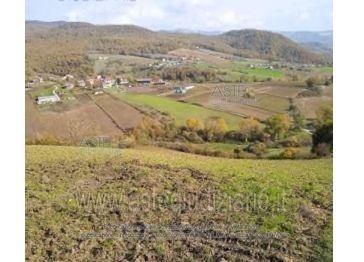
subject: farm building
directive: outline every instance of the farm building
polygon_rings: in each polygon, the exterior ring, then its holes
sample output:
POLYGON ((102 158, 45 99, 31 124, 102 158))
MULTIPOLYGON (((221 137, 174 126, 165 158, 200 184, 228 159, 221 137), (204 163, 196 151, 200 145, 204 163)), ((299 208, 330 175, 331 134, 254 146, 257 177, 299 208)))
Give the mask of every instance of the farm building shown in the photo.
POLYGON ((36 101, 37 101, 38 106, 40 104, 54 103, 60 101, 60 98, 56 95, 52 95, 54 96, 39 96, 36 101))
POLYGON ((152 81, 152 85, 164 85, 167 83, 161 79, 155 79, 152 81))
POLYGON ((188 91, 184 88, 182 87, 179 87, 175 88, 175 93, 180 94, 184 94, 188 91))
POLYGON ((66 83, 63 87, 63 88, 68 89, 73 89, 74 88, 74 84, 72 83, 66 83))
POLYGON ((120 76, 121 77, 117 77, 116 80, 116 84, 119 85, 124 85, 129 84, 129 81, 125 79, 124 79, 120 76))
POLYGON ((36 84, 43 83, 43 78, 41 77, 37 77, 31 80, 27 83, 26 84, 26 88, 30 88, 34 86, 36 84))
POLYGON ((113 86, 115 82, 113 79, 109 78, 105 78, 103 81, 102 86, 104 88, 109 88, 113 86))
POLYGON ((86 82, 83 80, 78 80, 77 83, 78 86, 81 87, 85 87, 86 86, 86 82))
POLYGON ((141 79, 137 79, 137 83, 147 85, 145 84, 150 84, 152 80, 153 79, 147 78, 143 78, 141 79))

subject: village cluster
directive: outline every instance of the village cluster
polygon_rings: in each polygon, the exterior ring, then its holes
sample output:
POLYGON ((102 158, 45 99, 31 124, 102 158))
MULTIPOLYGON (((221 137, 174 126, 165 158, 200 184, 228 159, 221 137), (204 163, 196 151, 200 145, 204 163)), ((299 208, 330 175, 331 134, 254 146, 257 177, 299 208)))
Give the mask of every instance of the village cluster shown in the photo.
MULTIPOLYGON (((140 87, 145 88, 162 87, 160 88, 166 87, 173 90, 174 93, 179 94, 186 94, 188 90, 189 90, 195 87, 191 85, 186 85, 172 86, 161 78, 137 78, 134 82, 130 82, 122 77, 120 76, 115 78, 107 77, 102 75, 98 75, 93 78, 81 79, 77 79, 74 75, 68 74, 60 78, 54 77, 52 76, 48 77, 49 81, 57 83, 54 87, 53 94, 45 96, 37 96, 36 100, 35 100, 38 105, 43 104, 54 103, 62 100, 57 93, 58 88, 65 90, 70 90, 76 87, 90 90, 94 90, 93 94, 96 95, 104 94, 103 89, 107 89, 112 87, 119 88, 124 90, 136 88, 140 87)), ((37 77, 27 82, 25 86, 26 90, 33 89, 31 88, 36 87, 45 82, 42 77, 37 77)))

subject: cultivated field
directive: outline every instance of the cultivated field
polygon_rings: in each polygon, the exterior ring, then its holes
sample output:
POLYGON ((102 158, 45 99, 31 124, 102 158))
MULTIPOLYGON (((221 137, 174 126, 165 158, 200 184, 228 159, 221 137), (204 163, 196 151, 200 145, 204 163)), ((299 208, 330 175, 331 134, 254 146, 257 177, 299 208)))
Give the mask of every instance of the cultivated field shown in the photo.
POLYGON ((120 93, 116 91, 109 91, 115 96, 128 103, 139 106, 148 106, 158 110, 162 112, 166 112, 171 114, 171 116, 175 118, 177 125, 185 125, 185 123, 188 118, 195 118, 200 120, 203 122, 208 118, 214 116, 218 116, 223 117, 227 124, 230 129, 237 129, 239 122, 241 118, 238 116, 232 115, 228 113, 215 110, 208 109, 203 107, 186 103, 175 101, 171 99, 159 96, 155 96, 143 94, 130 94, 120 93))
POLYGON ((26 146, 26 256, 31 261, 109 261, 114 260, 187 261, 223 259, 229 261, 330 261, 332 253, 332 159, 282 161, 218 159, 153 148, 129 149, 125 150, 101 148, 26 146))
POLYGON ((80 136, 101 135, 113 136, 120 135, 122 129, 127 129, 137 126, 143 117, 138 111, 126 104, 120 101, 116 101, 107 95, 105 95, 98 100, 97 104, 86 94, 77 96, 81 100, 78 105, 70 109, 61 108, 57 111, 40 109, 29 96, 26 96, 26 110, 25 114, 26 122, 26 138, 31 140, 37 138, 50 136, 65 139, 72 135, 71 133, 78 132, 80 136))
MULTIPOLYGON (((169 95, 170 98, 184 101, 189 103, 196 104, 209 108, 216 109, 243 116, 250 116, 262 120, 264 120, 270 116, 277 113, 284 113, 288 111, 290 103, 288 98, 294 98, 304 89, 300 88, 290 87, 259 84, 243 84, 239 85, 229 84, 204 84, 195 86, 197 87, 189 91, 185 95, 173 94, 169 95), (233 101, 225 100, 223 96, 219 94, 219 90, 223 91, 225 87, 228 87, 231 92, 237 87, 246 88, 252 91, 255 95, 256 101, 245 102, 241 99, 234 100, 233 101)), ((234 96, 230 96, 233 100, 234 96)))
POLYGON ((297 105, 307 118, 315 119, 317 110, 319 109, 321 105, 326 104, 331 104, 332 106, 333 101, 333 97, 310 97, 306 98, 301 98, 297 99, 297 105))
POLYGON ((103 95, 99 97, 95 97, 95 101, 96 105, 100 107, 115 123, 120 129, 129 129, 137 126, 142 120, 142 114, 138 111, 132 107, 120 101, 113 98, 108 95, 103 95))
POLYGON ((212 53, 203 52, 198 50, 194 50, 181 48, 182 49, 178 49, 168 52, 169 55, 172 55, 181 58, 199 59, 197 60, 203 62, 204 62, 212 64, 220 64, 229 63, 230 61, 224 58, 218 53, 212 53))

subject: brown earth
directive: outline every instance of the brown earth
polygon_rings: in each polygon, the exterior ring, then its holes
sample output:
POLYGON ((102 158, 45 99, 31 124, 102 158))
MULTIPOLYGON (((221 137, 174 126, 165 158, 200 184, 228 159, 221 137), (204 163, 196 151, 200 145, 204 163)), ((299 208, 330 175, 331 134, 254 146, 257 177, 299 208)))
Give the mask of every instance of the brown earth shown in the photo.
POLYGON ((126 104, 107 95, 104 95, 97 98, 95 102, 97 106, 103 110, 110 118, 112 118, 115 124, 122 129, 128 129, 136 127, 142 120, 142 114, 138 111, 132 107, 126 104))
POLYGON ((107 95, 100 99, 101 108, 91 100, 85 98, 81 99, 83 103, 69 110, 58 112, 48 110, 44 111, 39 110, 39 106, 26 94, 25 106, 26 110, 25 115, 26 139, 33 139, 45 136, 51 136, 59 138, 67 138, 73 130, 77 129, 81 136, 102 135, 111 136, 120 135, 123 129, 133 128, 138 125, 142 118, 142 114, 128 105, 120 101, 116 101, 107 95))
POLYGON ((333 98, 324 96, 322 97, 308 97, 300 98, 296 100, 297 105, 299 108, 307 118, 315 119, 317 110, 319 109, 321 105, 326 104, 332 104, 333 102, 333 98))

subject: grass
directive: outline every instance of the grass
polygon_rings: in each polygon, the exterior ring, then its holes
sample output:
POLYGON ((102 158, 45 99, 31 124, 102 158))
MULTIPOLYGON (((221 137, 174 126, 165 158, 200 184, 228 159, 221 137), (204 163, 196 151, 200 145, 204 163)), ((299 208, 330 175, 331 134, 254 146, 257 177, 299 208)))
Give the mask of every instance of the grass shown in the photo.
POLYGON ((317 261, 321 258, 328 258, 332 252, 332 228, 330 224, 332 217, 332 159, 306 160, 247 160, 223 159, 194 155, 154 148, 125 149, 69 147, 53 146, 26 146, 26 254, 29 261, 56 260, 111 260, 117 249, 130 260, 139 256, 147 256, 154 260, 169 260, 182 261, 188 257, 192 260, 201 260, 214 254, 220 254, 227 259, 234 261, 243 255, 245 260, 254 261, 276 260, 299 261, 317 261), (162 237, 156 242, 152 232, 140 239, 96 236, 90 239, 84 239, 80 234, 90 232, 114 233, 103 228, 105 224, 119 225, 124 223, 135 224, 159 225, 178 224, 183 223, 187 225, 224 225, 239 224, 261 233, 275 232, 282 234, 268 250, 264 239, 258 237, 253 243, 242 239, 235 243, 234 237, 223 240, 213 240, 196 237, 183 238, 181 244, 175 245, 175 241, 169 241, 162 237), (89 196, 117 196, 119 201, 116 206, 110 202, 90 202, 92 197, 83 203, 77 194, 89 196), (158 198, 156 206, 150 205, 149 193, 158 198), (193 205, 186 209, 179 209, 192 201, 193 205), (215 197, 216 205, 209 201, 210 197, 215 197), (194 195, 197 202, 190 199, 194 195), (130 206, 137 208, 129 211, 130 206), (188 198, 177 198, 183 196, 188 198))
POLYGON ((319 67, 317 70, 321 73, 331 73, 332 75, 333 71, 333 67, 331 66, 325 66, 323 67, 319 67))
POLYGON ((35 99, 36 98, 39 96, 49 96, 53 95, 54 86, 53 88, 53 86, 51 87, 43 88, 35 90, 30 92, 31 97, 35 99))
POLYGON ((290 104, 288 99, 286 98, 274 96, 267 94, 259 94, 257 95, 256 96, 257 102, 257 106, 270 111, 277 112, 286 112, 288 109, 290 104))
POLYGON ((258 80, 265 80, 268 78, 275 79, 279 79, 284 77, 284 73, 280 70, 273 70, 262 68, 256 67, 258 68, 252 68, 248 67, 248 62, 233 62, 231 63, 221 64, 217 65, 213 65, 206 63, 200 63, 195 65, 197 70, 203 70, 210 69, 215 70, 222 75, 223 79, 228 82, 235 82, 240 81, 241 77, 249 77, 253 78, 254 77, 258 80))
POLYGON ((223 118, 227 124, 229 129, 238 129, 238 125, 241 119, 241 118, 228 113, 207 109, 203 107, 186 103, 179 102, 168 98, 155 96, 152 95, 140 94, 120 93, 114 90, 108 90, 111 94, 115 96, 128 103, 139 106, 148 106, 163 112, 167 112, 168 113, 175 118, 177 125, 185 125, 186 120, 189 118, 194 118, 198 119, 203 122, 208 118, 214 116, 218 116, 223 118))
POLYGON ((208 149, 215 150, 219 150, 223 151, 232 152, 237 146, 236 144, 224 143, 206 143, 202 145, 206 146, 208 149))
POLYGON ((253 68, 247 67, 246 63, 236 62, 232 64, 231 65, 230 70, 241 73, 241 74, 250 76, 254 76, 259 79, 265 80, 267 78, 278 79, 284 76, 283 72, 279 70, 274 70, 256 67, 257 68, 253 68))

